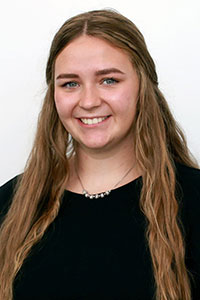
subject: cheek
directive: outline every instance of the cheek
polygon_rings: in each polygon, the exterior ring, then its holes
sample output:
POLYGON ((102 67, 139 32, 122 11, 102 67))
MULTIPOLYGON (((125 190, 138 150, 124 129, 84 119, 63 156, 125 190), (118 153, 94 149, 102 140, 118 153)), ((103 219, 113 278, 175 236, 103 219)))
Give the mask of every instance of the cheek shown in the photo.
POLYGON ((111 106, 112 106, 116 113, 120 114, 122 116, 126 115, 124 116, 128 117, 130 115, 127 113, 131 112, 132 117, 133 116, 136 110, 137 100, 138 97, 136 93, 133 92, 135 91, 124 90, 123 91, 119 91, 116 95, 110 98, 111 102, 111 106))
POLYGON ((70 103, 69 99, 66 99, 66 96, 63 95, 63 93, 60 93, 55 91, 54 95, 54 99, 57 112, 60 118, 62 119, 68 116, 72 108, 70 104, 70 103))

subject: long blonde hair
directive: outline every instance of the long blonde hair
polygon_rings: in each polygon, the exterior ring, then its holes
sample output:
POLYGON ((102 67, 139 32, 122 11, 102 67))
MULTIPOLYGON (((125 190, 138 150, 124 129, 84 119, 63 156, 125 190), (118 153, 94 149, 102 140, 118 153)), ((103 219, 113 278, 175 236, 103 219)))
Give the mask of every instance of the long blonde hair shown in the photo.
POLYGON ((70 145, 68 134, 59 119, 54 102, 54 65, 57 56, 72 40, 83 34, 94 36, 101 38, 127 52, 138 74, 140 85, 139 99, 134 124, 134 139, 136 159, 143 173, 143 185, 140 200, 140 206, 147 220, 147 229, 146 234, 151 255, 156 287, 156 300, 191 300, 189 280, 184 260, 185 253, 183 239, 178 220, 178 206, 175 194, 175 188, 176 182, 174 161, 190 166, 196 166, 190 155, 183 135, 172 116, 165 100, 158 87, 157 76, 154 63, 147 49, 143 36, 132 22, 118 13, 110 10, 99 10, 81 14, 66 21, 55 36, 51 48, 46 70, 46 77, 48 88, 40 115, 34 145, 23 174, 18 181, 12 203, 1 227, 0 234, 0 300, 11 300, 13 296, 12 286, 15 278, 25 259, 29 254, 33 246, 41 239, 49 225, 53 222, 58 213, 66 181, 69 175, 69 167, 66 152, 70 145))

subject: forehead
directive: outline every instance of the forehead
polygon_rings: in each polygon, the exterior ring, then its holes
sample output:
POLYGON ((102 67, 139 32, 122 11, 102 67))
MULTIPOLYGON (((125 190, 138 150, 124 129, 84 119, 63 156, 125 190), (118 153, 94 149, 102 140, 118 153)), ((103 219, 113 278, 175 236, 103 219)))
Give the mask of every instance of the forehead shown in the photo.
POLYGON ((81 36, 74 40, 63 49, 56 59, 55 66, 55 72, 60 71, 64 71, 64 69, 77 69, 82 68, 86 70, 94 68, 94 69, 116 67, 124 69, 124 71, 133 68, 128 54, 123 50, 117 47, 102 39, 96 37, 86 36, 81 36))

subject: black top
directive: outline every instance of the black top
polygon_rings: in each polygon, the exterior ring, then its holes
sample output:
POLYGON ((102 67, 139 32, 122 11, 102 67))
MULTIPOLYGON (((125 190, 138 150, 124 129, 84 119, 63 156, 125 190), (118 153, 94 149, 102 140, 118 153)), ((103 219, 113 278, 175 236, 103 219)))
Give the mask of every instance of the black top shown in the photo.
MULTIPOLYGON (((155 289, 150 256, 147 243, 145 239, 145 218, 139 208, 139 197, 143 179, 140 177, 135 180, 114 190, 106 197, 91 200, 73 192, 65 191, 60 210, 58 215, 45 234, 41 242, 36 245, 20 270, 14 285, 14 300, 69 300, 96 299, 147 300, 154 299, 155 289)), ((178 165, 177 170, 177 180, 180 184, 182 189, 181 208, 181 217, 185 230, 186 252, 186 260, 187 266, 194 278, 193 289, 193 300, 200 300, 200 170, 178 165)), ((11 197, 15 180, 13 179, 0 188, 0 208, 1 212, 11 197)))

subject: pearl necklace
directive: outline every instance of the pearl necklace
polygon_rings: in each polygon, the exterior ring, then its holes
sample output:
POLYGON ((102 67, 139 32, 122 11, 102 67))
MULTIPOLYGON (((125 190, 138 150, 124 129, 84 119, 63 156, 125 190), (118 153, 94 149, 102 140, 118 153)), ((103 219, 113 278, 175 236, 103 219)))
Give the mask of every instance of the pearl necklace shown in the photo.
POLYGON ((113 189, 117 187, 121 182, 130 172, 135 166, 135 165, 133 166, 129 169, 128 170, 118 182, 114 185, 112 189, 106 191, 101 193, 91 194, 84 188, 83 184, 79 175, 77 171, 77 169, 75 165, 75 170, 79 181, 82 188, 82 194, 87 198, 93 199, 104 198, 104 197, 109 195, 113 189))

